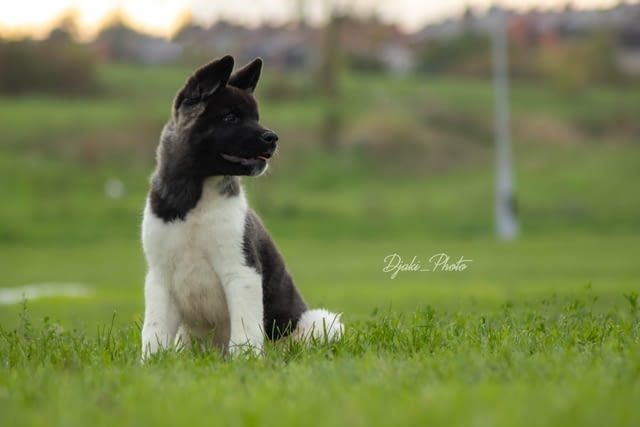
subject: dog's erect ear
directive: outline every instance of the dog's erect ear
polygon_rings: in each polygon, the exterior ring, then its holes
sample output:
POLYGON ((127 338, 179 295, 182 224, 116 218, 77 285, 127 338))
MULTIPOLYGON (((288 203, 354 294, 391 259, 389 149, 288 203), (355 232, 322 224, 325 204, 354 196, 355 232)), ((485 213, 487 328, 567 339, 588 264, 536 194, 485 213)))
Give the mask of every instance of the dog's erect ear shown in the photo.
POLYGON ((233 56, 227 55, 203 66, 197 70, 187 81, 185 85, 177 95, 174 105, 176 109, 182 104, 195 104, 204 100, 226 85, 233 69, 234 61, 233 56))
POLYGON ((253 93, 260 77, 263 62, 261 58, 255 58, 255 59, 240 69, 229 78, 229 85, 242 89, 250 93, 253 93))

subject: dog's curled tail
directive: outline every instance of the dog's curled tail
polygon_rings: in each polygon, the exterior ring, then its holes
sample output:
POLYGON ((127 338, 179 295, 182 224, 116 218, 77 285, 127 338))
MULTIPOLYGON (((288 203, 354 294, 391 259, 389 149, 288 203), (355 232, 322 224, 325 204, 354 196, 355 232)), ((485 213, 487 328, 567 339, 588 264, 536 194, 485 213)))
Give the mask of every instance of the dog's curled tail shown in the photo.
POLYGON ((305 311, 298 320, 297 326, 292 335, 295 338, 307 343, 315 341, 326 342, 331 342, 339 340, 342 336, 344 331, 344 326, 340 321, 341 313, 336 314, 325 309, 319 308, 305 311))

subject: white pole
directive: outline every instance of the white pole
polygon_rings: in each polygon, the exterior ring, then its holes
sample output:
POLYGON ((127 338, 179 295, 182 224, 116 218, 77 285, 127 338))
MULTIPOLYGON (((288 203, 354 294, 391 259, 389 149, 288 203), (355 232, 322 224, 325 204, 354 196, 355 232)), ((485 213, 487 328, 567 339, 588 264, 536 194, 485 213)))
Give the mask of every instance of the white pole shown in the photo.
POLYGON ((496 160, 496 196, 495 215, 497 236, 502 240, 512 240, 516 238, 518 233, 518 224, 516 216, 516 203, 512 173, 509 132, 508 74, 507 69, 507 50, 505 30, 505 13, 502 8, 498 8, 494 22, 492 40, 494 89, 495 105, 496 160))

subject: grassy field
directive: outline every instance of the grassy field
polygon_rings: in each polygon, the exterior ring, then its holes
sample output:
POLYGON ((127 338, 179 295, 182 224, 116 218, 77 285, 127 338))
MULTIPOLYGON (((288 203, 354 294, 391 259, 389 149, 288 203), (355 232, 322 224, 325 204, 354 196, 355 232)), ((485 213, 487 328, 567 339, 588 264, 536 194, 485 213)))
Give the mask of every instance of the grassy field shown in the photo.
POLYGON ((318 425, 631 426, 640 424, 640 311, 638 307, 640 236, 640 151, 635 116, 640 109, 640 89, 594 88, 579 94, 561 94, 521 83, 513 87, 514 148, 522 237, 510 244, 495 241, 492 228, 493 185, 491 139, 491 86, 487 82, 421 78, 387 79, 377 76, 347 76, 342 111, 345 148, 336 154, 318 148, 323 104, 303 90, 308 81, 294 75, 289 99, 267 96, 283 83, 268 73, 262 85, 264 122, 281 134, 280 152, 266 177, 245 181, 252 203, 273 234, 308 304, 343 312, 347 330, 342 342, 305 347, 286 341, 267 346, 264 357, 228 360, 193 349, 180 354, 169 352, 141 367, 139 349, 144 264, 139 241, 139 226, 157 135, 168 113, 169 101, 189 71, 110 65, 100 71, 105 93, 96 99, 0 98, 0 193, 5 201, 0 211, 0 291, 32 284, 81 284, 88 294, 77 298, 56 296, 0 305, 0 426, 150 425, 318 425), (427 268, 429 256, 445 252, 456 262, 461 256, 470 261, 465 271, 400 272, 395 278, 383 270, 385 257, 396 252, 408 263, 414 256, 427 268), (121 197, 107 197, 104 186, 115 180, 123 186, 121 197))
POLYGON ((115 425, 301 425, 579 425, 636 425, 640 419, 635 407, 639 397, 638 362, 640 356, 637 301, 634 297, 598 307, 596 294, 587 289, 572 297, 527 298, 480 311, 450 311, 428 306, 412 313, 381 311, 359 320, 351 320, 343 341, 333 345, 316 345, 308 350, 288 341, 269 346, 264 357, 225 361, 214 355, 189 350, 182 354, 163 354, 146 366, 139 366, 137 343, 140 331, 134 326, 122 328, 107 325, 95 332, 80 328, 63 331, 51 321, 32 325, 26 315, 19 329, 0 334, 3 366, 0 405, 5 425, 115 425))

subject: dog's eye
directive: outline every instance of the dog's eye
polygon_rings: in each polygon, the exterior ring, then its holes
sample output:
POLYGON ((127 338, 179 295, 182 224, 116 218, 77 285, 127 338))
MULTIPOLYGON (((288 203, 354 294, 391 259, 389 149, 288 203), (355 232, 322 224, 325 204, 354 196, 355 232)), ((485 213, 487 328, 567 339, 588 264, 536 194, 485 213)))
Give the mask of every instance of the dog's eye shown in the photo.
POLYGON ((239 117, 232 113, 225 115, 223 118, 224 121, 228 123, 237 123, 239 119, 237 118, 239 117))

